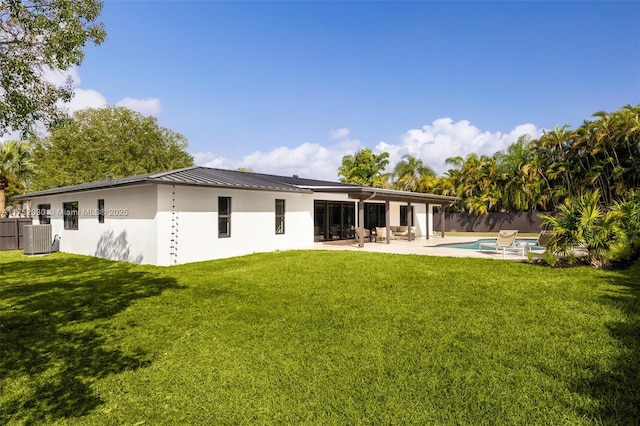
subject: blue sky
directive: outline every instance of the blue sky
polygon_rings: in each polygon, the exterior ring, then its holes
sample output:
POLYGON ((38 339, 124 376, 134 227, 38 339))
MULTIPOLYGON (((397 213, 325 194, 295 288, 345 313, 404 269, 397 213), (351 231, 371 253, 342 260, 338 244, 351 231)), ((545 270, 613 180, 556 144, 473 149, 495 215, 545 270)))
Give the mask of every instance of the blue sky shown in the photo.
POLYGON ((157 117, 160 124, 185 135, 198 164, 225 168, 250 167, 259 172, 290 174, 335 180, 341 157, 363 147, 391 152, 392 165, 404 154, 416 155, 439 172, 445 171, 444 158, 473 152, 489 154, 505 148, 523 132, 538 136, 542 130, 565 124, 575 127, 598 110, 612 111, 626 104, 640 104, 640 2, 319 2, 106 1, 101 16, 109 36, 102 45, 88 48, 83 66, 72 71, 78 94, 70 108, 122 104, 157 117))

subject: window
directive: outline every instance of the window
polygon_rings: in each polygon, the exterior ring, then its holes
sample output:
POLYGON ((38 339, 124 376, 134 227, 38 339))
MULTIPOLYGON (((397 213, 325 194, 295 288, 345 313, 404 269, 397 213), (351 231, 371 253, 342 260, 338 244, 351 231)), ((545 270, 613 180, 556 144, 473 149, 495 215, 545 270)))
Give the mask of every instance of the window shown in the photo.
POLYGON ((43 225, 44 224, 50 224, 50 213, 51 205, 49 204, 39 204, 37 207, 37 212, 39 223, 39 224, 43 225))
POLYGON ((231 210, 231 197, 218 197, 218 238, 226 238, 230 237, 231 210))
POLYGON ((285 234, 285 199, 275 199, 275 234, 285 234))
POLYGON ((104 199, 98 199, 97 202, 97 213, 98 223, 104 223, 105 215, 104 203, 104 199))
MULTIPOLYGON (((407 212, 408 206, 404 205, 400 205, 400 226, 408 226, 407 219, 407 212)), ((414 209, 412 205, 411 208, 411 220, 413 225, 415 225, 414 220, 414 209)))
POLYGON ((68 202, 63 203, 63 214, 64 230, 78 230, 78 201, 68 202))

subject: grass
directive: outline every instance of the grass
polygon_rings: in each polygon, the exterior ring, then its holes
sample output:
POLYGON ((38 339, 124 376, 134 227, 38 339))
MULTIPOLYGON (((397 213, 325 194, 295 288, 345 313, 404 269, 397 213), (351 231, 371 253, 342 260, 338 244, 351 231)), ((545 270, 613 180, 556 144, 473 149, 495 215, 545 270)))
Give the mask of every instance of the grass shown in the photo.
POLYGON ((334 251, 295 251, 264 254, 165 268, 141 266, 63 254, 27 258, 19 252, 0 252, 0 424, 270 424, 274 423, 343 424, 636 424, 640 418, 640 304, 640 262, 627 271, 601 271, 584 268, 556 269, 501 261, 334 251))

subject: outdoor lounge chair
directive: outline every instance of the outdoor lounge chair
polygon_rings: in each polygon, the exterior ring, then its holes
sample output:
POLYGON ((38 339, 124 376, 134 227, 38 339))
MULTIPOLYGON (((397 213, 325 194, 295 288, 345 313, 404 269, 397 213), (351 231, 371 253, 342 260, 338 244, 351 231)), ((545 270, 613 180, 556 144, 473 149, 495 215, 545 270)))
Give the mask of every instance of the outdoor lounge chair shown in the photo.
POLYGON ((514 250, 518 251, 522 250, 523 257, 524 255, 524 247, 518 247, 515 245, 515 241, 518 231, 516 230, 500 230, 497 238, 495 242, 487 243, 479 243, 479 251, 488 250, 492 250, 498 252, 502 249, 503 256, 504 258, 507 250, 514 250))
POLYGON ((528 251, 534 251, 545 250, 551 239, 552 235, 552 230, 542 230, 539 234, 536 243, 528 246, 528 251))
MULTIPOLYGON (((386 227, 376 227, 376 241, 378 242, 382 242, 382 241, 386 242, 386 235, 387 230, 386 227)), ((390 238, 393 240, 393 232, 389 229, 390 238)))

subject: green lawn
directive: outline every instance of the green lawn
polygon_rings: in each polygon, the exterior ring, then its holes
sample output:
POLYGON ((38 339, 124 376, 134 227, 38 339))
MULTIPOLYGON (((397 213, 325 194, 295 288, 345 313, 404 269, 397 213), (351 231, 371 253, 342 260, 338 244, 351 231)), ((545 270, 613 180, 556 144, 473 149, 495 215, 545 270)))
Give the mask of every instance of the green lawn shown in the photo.
POLYGON ((640 418, 640 263, 625 271, 604 271, 585 268, 557 269, 495 260, 465 259, 339 251, 292 251, 256 255, 167 268, 134 265, 63 254, 27 258, 19 252, 0 252, 0 424, 268 424, 300 424, 637 424, 640 418))

